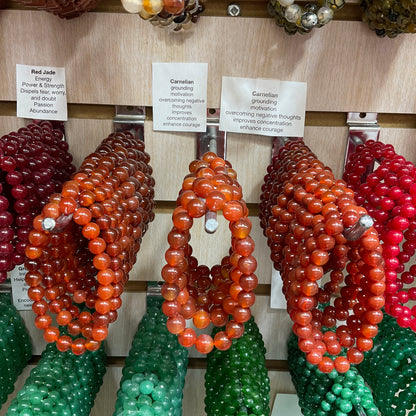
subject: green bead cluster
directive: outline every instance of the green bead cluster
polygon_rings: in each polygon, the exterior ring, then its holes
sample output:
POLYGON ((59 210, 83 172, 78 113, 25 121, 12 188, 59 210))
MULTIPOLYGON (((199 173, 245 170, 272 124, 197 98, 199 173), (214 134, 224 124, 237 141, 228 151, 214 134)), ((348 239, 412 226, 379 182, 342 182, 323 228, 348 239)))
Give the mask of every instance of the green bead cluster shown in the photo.
POLYGON ((7 400, 7 396, 13 391, 15 381, 26 365, 31 356, 31 346, 30 339, 22 319, 16 309, 11 303, 9 294, 0 294, 0 407, 7 400))
MULTIPOLYGON (((205 410, 208 416, 253 416, 257 415, 266 416, 270 414, 269 404, 270 382, 265 365, 265 355, 266 351, 262 336, 252 316, 249 321, 245 323, 245 331, 241 338, 233 340, 232 346, 226 352, 215 349, 207 355, 207 368, 205 378, 206 397, 205 402, 205 410)), ((216 328, 213 335, 218 332, 224 329, 216 328)))
POLYGON ((303 415, 308 416, 339 416, 356 415, 360 409, 364 411, 367 416, 377 416, 379 412, 376 406, 370 389, 366 386, 363 378, 355 367, 351 367, 346 373, 339 373, 335 370, 328 374, 323 373, 316 367, 306 361, 305 354, 299 350, 297 338, 293 333, 288 341, 288 360, 291 376, 299 398, 299 402, 303 415))
POLYGON ((94 403, 95 397, 102 383, 105 370, 105 353, 103 347, 94 352, 87 351, 84 355, 77 356, 70 352, 60 352, 54 344, 48 344, 38 364, 31 372, 24 385, 12 402, 5 416, 88 416, 94 403))
POLYGON ((370 29, 374 30, 377 35, 381 37, 387 36, 393 38, 402 33, 416 33, 416 0, 364 0, 361 4, 363 11, 363 21, 369 24, 370 29))
POLYGON ((385 314, 383 320, 379 325, 379 332, 374 339, 374 348, 365 354, 365 359, 358 367, 365 380, 373 391, 376 404, 384 416, 400 416, 405 415, 416 416, 416 411, 412 410, 416 402, 416 334, 409 328, 403 328, 398 325, 395 318, 385 314))
POLYGON ((188 360, 188 350, 180 345, 176 335, 170 333, 166 327, 167 317, 162 313, 161 306, 163 299, 148 297, 148 309, 140 324, 133 340, 129 355, 126 359, 122 377, 117 395, 114 416, 182 416, 182 399, 188 360))

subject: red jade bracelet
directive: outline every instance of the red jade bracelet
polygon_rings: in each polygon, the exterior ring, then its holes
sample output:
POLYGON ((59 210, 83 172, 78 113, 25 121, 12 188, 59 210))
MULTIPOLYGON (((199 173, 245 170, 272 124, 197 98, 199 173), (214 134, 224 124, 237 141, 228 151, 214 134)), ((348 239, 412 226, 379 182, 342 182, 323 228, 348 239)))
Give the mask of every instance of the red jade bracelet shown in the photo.
POLYGON ((305 352, 307 361, 318 366, 322 372, 329 373, 335 368, 341 374, 349 370, 351 364, 359 364, 363 359, 363 352, 371 349, 373 345, 372 339, 378 332, 377 324, 382 320, 383 295, 385 289, 383 261, 377 231, 372 227, 363 233, 356 224, 362 218, 368 218, 366 210, 355 203, 353 190, 347 188, 344 181, 335 179, 330 169, 324 166, 302 142, 288 142, 269 167, 262 190, 260 209, 261 224, 267 237, 274 267, 281 272, 288 311, 293 322, 293 331, 298 337, 298 344, 301 351, 305 352), (358 232, 356 241, 348 241, 345 235, 358 232), (318 282, 328 273, 330 280, 321 287, 318 282), (335 294, 340 294, 332 303, 331 296, 335 294), (347 322, 337 326, 338 320, 347 322), (341 355, 343 347, 347 351, 341 355), (344 268, 347 273, 344 279, 344 268))
POLYGON ((130 132, 112 134, 86 159, 71 181, 64 183, 61 194, 53 194, 39 216, 35 217, 26 252, 28 259, 25 264, 28 271, 25 279, 29 286, 28 295, 34 302, 32 308, 36 315, 35 325, 44 332, 44 339, 48 342, 57 342, 57 348, 61 351, 72 349, 74 354, 82 354, 87 350, 97 350, 102 340, 107 337, 109 324, 115 321, 121 304, 120 296, 136 258, 142 238, 154 216, 153 209, 154 181, 151 176, 152 170, 149 164, 150 157, 144 150, 144 143, 134 139, 130 132), (70 335, 61 335, 59 328, 52 325, 51 313, 56 315, 56 321, 59 326, 66 326, 70 335))
POLYGON ((255 303, 254 290, 259 281, 254 273, 257 263, 252 254, 254 250, 254 242, 249 235, 252 225, 248 217, 248 209, 242 198, 242 190, 237 180, 237 176, 230 163, 210 151, 202 156, 202 160, 194 160, 189 167, 190 173, 185 178, 177 202, 178 206, 173 213, 173 227, 168 236, 169 247, 165 255, 167 263, 162 270, 162 276, 165 282, 162 288, 162 294, 165 300, 162 307, 164 313, 168 316, 167 327, 170 332, 176 334, 181 345, 188 347, 194 345, 200 353, 208 353, 215 347, 221 350, 227 350, 232 345, 232 339, 241 337, 244 332, 244 322, 248 321, 251 315, 250 307, 255 303), (215 265, 210 269, 206 266, 198 264, 197 259, 192 256, 192 248, 189 242, 193 219, 203 217, 208 211, 215 212, 222 211, 224 218, 228 220, 231 233, 231 242, 230 255, 223 258, 220 265, 215 265), (192 319, 196 329, 205 329, 211 322, 216 327, 226 326, 225 331, 218 332, 213 339, 210 335, 203 333, 197 336, 195 330, 186 326, 186 321, 192 319))
POLYGON ((416 276, 416 266, 412 265, 406 272, 405 266, 415 254, 416 248, 416 169, 415 165, 395 153, 393 146, 370 140, 364 145, 359 145, 351 156, 345 168, 344 178, 356 193, 356 200, 367 209, 368 213, 373 217, 375 222, 374 226, 380 234, 382 244, 386 273, 385 311, 397 319, 398 324, 403 327, 409 327, 416 332, 416 306, 410 307, 406 306, 407 302, 416 300, 416 287, 407 285, 412 285, 416 276), (367 177, 365 182, 361 183, 362 176, 367 170, 367 166, 372 165, 375 161, 379 162, 377 169, 367 177))

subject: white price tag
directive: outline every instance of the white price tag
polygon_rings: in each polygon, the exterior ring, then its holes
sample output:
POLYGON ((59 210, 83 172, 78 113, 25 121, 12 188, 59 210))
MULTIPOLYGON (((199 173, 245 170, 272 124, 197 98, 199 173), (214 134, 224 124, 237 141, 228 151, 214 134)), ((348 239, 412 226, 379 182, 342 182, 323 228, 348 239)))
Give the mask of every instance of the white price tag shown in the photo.
POLYGON ((32 308, 33 301, 28 297, 27 292, 29 288, 25 281, 25 276, 27 271, 23 265, 19 265, 14 268, 9 274, 11 282, 12 290, 12 298, 13 304, 17 310, 31 310, 32 308))
POLYGON ((207 89, 207 75, 208 63, 153 63, 152 69, 153 73, 153 81, 152 94, 153 106, 153 130, 170 131, 206 132, 206 111, 207 89))
POLYGON ((277 394, 275 399, 271 416, 302 416, 301 408, 299 407, 298 400, 298 396, 295 394, 277 394))
POLYGON ((67 104, 65 74, 65 68, 23 65, 17 64, 16 69, 17 103, 17 117, 47 120, 58 120, 67 121, 67 104))
POLYGON ((271 289, 270 304, 270 308, 275 309, 286 309, 286 301, 285 297, 282 292, 282 288, 283 284, 280 272, 273 268, 272 267, 271 289))
POLYGON ((256 79, 229 77, 222 77, 221 109, 219 130, 223 131, 270 136, 303 137, 305 119, 306 97, 307 84, 303 82, 282 81, 273 79, 256 79))

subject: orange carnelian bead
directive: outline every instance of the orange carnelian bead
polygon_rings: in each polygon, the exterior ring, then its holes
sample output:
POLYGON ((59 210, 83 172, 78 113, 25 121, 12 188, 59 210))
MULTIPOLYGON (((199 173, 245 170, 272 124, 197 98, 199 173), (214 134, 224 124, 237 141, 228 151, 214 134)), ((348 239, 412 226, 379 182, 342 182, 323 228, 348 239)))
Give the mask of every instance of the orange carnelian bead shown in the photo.
POLYGON ((35 320, 35 326, 39 329, 46 329, 50 326, 52 322, 52 318, 49 315, 45 314, 46 315, 41 315, 36 317, 35 320))
POLYGON ((229 321, 226 325, 226 333, 229 338, 239 338, 243 335, 244 331, 244 325, 233 320, 229 321))
POLYGON ((95 308, 98 313, 103 315, 108 313, 111 309, 111 305, 109 301, 110 300, 98 299, 94 302, 95 308))
POLYGON ((214 346, 214 342, 211 336, 207 334, 202 334, 197 337, 195 344, 196 350, 203 354, 207 354, 212 351, 212 350, 214 346))
POLYGON ((108 333, 108 328, 104 327, 93 327, 92 332, 92 336, 95 341, 102 341, 107 337, 108 333))
POLYGON ((56 346, 59 351, 63 352, 68 351, 71 347, 72 340, 70 336, 66 335, 62 335, 64 336, 60 336, 56 342, 56 346))
POLYGON ((74 213, 73 215, 73 219, 75 223, 81 225, 85 225, 89 224, 92 218, 92 215, 90 211, 86 208, 77 208, 74 213))
POLYGON ((192 347, 195 343, 197 337, 195 331, 191 328, 185 328, 185 330, 178 334, 178 341, 182 346, 187 347, 192 347))
POLYGON ((203 216, 206 213, 207 209, 205 203, 198 198, 197 198, 188 202, 187 206, 187 210, 190 216, 194 218, 199 218, 203 216))
POLYGON ((85 346, 86 340, 81 338, 78 338, 72 342, 71 348, 72 352, 76 355, 81 355, 86 352, 86 348, 85 346))
POLYGON ((82 228, 82 235, 86 238, 90 240, 92 240, 96 238, 100 235, 100 229, 98 225, 95 223, 91 222, 87 224, 82 228))
POLYGON ((226 196, 221 192, 217 190, 212 190, 214 191, 210 192, 206 198, 206 205, 209 210, 214 211, 222 210, 227 200, 226 196))
POLYGON ((98 237, 89 241, 88 246, 89 251, 93 254, 99 254, 104 252, 106 248, 106 243, 103 238, 98 237))
POLYGON ((231 339, 228 338, 226 333, 223 331, 219 331, 221 332, 216 333, 214 337, 214 346, 218 349, 222 351, 228 350, 231 347, 232 343, 231 339))
POLYGON ((229 201, 224 204, 223 212, 224 218, 225 218, 229 221, 238 221, 243 215, 244 211, 242 206, 240 202, 236 201, 229 201))
POLYGON ((99 270, 105 270, 109 268, 111 264, 111 259, 109 255, 105 253, 101 253, 94 256, 93 260, 93 264, 96 269, 99 270))
POLYGON ((27 245, 25 249, 25 255, 30 259, 35 259, 40 258, 43 252, 42 248, 33 246, 31 245, 27 245))
POLYGON ((71 322, 72 318, 72 314, 68 311, 64 310, 59 312, 56 318, 58 325, 63 326, 67 325, 71 322))
POLYGON ((46 342, 50 343, 53 342, 57 341, 57 340, 59 336, 59 329, 55 327, 49 327, 44 330, 43 336, 46 342))
POLYGON ((193 322, 196 328, 201 329, 203 329, 209 326, 210 322, 210 314, 206 311, 202 309, 196 311, 193 317, 193 322))
POLYGON ((61 215, 61 212, 57 203, 47 203, 42 210, 42 215, 45 217, 56 219, 61 215))
POLYGON ((184 331, 186 326, 186 324, 185 319, 180 315, 176 315, 178 316, 168 318, 167 323, 167 328, 170 332, 174 334, 178 334, 184 331))

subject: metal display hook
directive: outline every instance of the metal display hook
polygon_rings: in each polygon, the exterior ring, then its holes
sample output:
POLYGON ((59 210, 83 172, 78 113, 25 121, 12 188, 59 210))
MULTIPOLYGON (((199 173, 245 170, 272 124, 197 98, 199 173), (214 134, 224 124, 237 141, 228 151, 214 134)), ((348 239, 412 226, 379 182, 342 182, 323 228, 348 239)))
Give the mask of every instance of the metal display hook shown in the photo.
MULTIPOLYGON (((204 154, 209 151, 214 152, 218 156, 224 159, 226 158, 226 147, 227 143, 226 138, 226 131, 219 131, 219 123, 220 109, 208 109, 207 114, 207 123, 206 132, 198 133, 197 138, 197 159, 201 159, 204 154)), ((205 231, 210 234, 214 233, 218 227, 217 215, 216 212, 208 211, 205 215, 205 231)))

